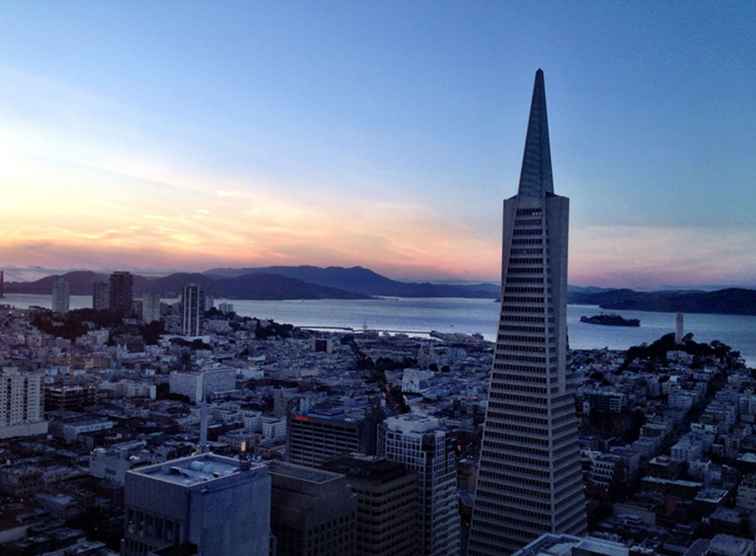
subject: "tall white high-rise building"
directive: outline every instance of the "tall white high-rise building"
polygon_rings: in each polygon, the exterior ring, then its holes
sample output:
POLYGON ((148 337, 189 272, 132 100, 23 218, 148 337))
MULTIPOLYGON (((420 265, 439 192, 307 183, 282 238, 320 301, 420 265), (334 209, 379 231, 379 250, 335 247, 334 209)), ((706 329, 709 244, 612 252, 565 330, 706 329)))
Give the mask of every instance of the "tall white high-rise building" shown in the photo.
POLYGON ((574 394, 574 377, 566 371, 567 334, 566 315, 569 199, 554 194, 543 72, 539 69, 536 74, 518 193, 504 202, 501 309, 493 369, 491 373, 474 509, 468 548, 469 556, 499 556, 512 553, 546 532, 580 535, 586 531, 586 508, 579 453, 574 394))
POLYGON ((181 303, 182 309, 182 335, 187 336, 199 336, 201 333, 201 327, 202 317, 205 311, 205 295, 203 290, 197 284, 188 284, 183 290, 181 303))
POLYGON ((44 418, 43 377, 41 373, 23 373, 15 368, 5 368, 0 371, 0 439, 18 436, 29 436, 47 433, 48 425, 44 418))
POLYGON ((379 446, 386 459, 400 463, 417 474, 419 554, 427 556, 457 556, 460 551, 460 519, 457 496, 457 462, 452 443, 435 417, 406 414, 386 419, 379 429, 379 446))
POLYGON ((142 300, 142 319, 144 323, 149 323, 161 320, 161 296, 157 293, 144 293, 142 300))
POLYGON ((64 314, 69 311, 70 301, 70 295, 69 286, 66 280, 61 276, 55 278, 53 285, 52 294, 52 310, 56 313, 64 314))

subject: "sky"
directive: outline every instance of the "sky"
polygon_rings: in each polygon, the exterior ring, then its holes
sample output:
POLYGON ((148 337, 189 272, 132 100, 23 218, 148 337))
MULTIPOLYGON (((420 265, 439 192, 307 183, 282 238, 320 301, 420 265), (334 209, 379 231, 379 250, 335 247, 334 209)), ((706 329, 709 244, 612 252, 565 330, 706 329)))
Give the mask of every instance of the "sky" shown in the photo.
POLYGON ((0 20, 0 265, 20 275, 30 267, 158 272, 272 264, 362 265, 399 279, 498 280, 500 266, 502 200, 516 193, 534 73, 540 66, 545 72, 555 191, 571 198, 569 275, 571 284, 648 289, 756 284, 756 2, 288 2, 151 2, 135 0, 128 2, 4 2, 0 20))

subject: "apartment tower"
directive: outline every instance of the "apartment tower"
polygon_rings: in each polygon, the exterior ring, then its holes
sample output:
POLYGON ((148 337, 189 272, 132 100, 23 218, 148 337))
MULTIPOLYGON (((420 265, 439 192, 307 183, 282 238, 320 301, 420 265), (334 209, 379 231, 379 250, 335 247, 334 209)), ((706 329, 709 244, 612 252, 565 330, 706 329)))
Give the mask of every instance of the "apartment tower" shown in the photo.
POLYGON ((554 194, 543 72, 539 69, 536 74, 518 192, 515 196, 504 201, 501 310, 482 443, 475 504, 468 546, 468 556, 488 556, 510 554, 546 532, 580 535, 586 531, 586 511, 578 444, 574 396, 574 378, 566 372, 567 333, 566 324, 567 268, 569 199, 554 194))
POLYGON ((108 282, 102 281, 96 281, 93 285, 92 305, 94 310, 101 311, 109 310, 110 306, 110 287, 108 282))
POLYGON ((130 272, 119 271, 111 274, 109 282, 109 310, 123 317, 130 316, 132 312, 133 294, 133 277, 130 272))
POLYGON ((205 309, 205 293, 197 284, 189 284, 183 288, 181 305, 182 311, 182 335, 187 336, 197 336, 201 335, 201 325, 202 319, 205 309))
POLYGON ((44 402, 43 377, 42 373, 23 372, 14 367, 0 368, 0 439, 44 434, 48 433, 48 424, 44 419, 44 402))
POLYGON ((70 290, 68 282, 61 276, 57 276, 53 284, 51 301, 52 311, 59 314, 64 314, 69 311, 70 303, 70 290))

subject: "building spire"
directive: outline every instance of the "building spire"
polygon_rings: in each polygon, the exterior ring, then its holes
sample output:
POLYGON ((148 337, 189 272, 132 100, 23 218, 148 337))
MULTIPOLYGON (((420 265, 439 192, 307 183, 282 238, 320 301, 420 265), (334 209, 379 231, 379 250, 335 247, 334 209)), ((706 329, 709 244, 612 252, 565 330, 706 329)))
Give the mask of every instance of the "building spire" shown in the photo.
POLYGON ((547 114, 545 94, 544 77, 542 69, 538 69, 536 73, 523 158, 518 194, 534 197, 541 197, 548 193, 553 193, 553 182, 547 114))

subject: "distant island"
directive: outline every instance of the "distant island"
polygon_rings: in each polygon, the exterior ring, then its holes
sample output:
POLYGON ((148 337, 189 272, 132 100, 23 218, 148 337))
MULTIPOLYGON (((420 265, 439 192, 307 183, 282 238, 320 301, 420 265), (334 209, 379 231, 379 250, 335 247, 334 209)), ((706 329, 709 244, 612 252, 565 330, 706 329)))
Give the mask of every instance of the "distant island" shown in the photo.
POLYGON ((628 319, 616 314, 599 314, 601 315, 585 316, 581 316, 580 321, 584 323, 609 326, 632 327, 640 327, 640 319, 628 319))
POLYGON ((568 303, 573 304, 596 305, 606 310, 620 310, 651 311, 673 313, 696 313, 756 315, 756 290, 740 288, 729 288, 713 291, 683 290, 667 291, 641 292, 629 289, 611 289, 607 290, 573 289, 568 294, 568 303))

